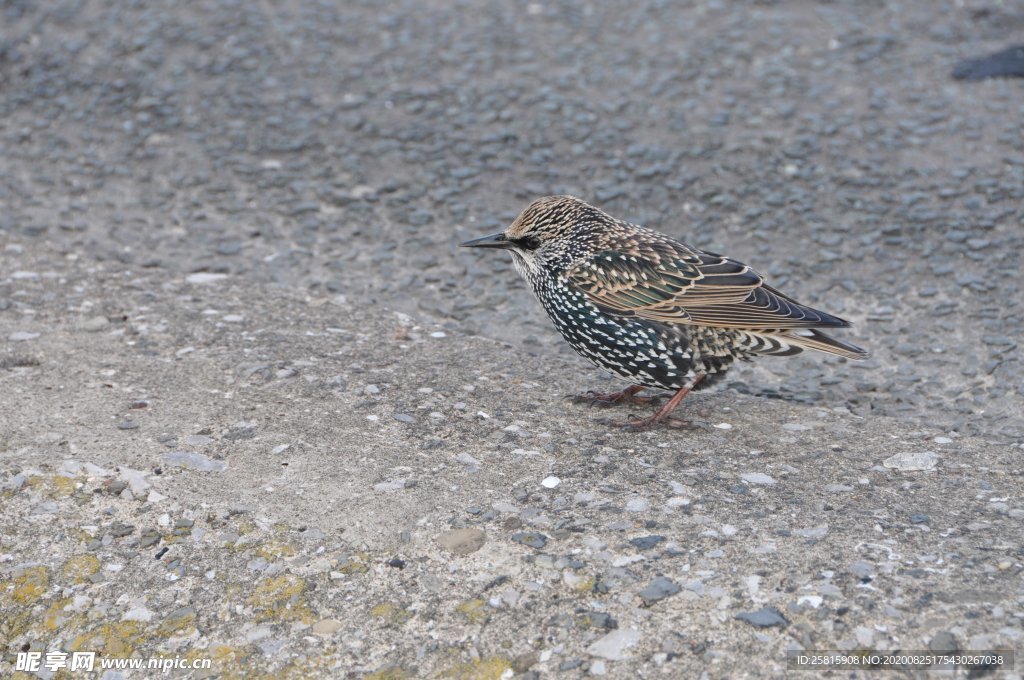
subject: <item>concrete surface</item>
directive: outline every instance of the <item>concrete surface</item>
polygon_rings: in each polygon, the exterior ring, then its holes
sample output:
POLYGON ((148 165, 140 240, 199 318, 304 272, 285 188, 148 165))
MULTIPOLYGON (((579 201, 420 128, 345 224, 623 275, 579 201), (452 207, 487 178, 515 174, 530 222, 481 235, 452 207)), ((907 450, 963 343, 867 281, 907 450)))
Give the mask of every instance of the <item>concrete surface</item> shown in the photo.
POLYGON ((65 1, 0 5, 0 646, 0 673, 8 674, 19 649, 97 650, 109 656, 176 654, 214 658, 216 677, 584 677, 786 676, 786 651, 801 649, 1022 649, 1020 438, 1024 432, 1020 251, 1024 158, 1019 81, 952 82, 948 70, 958 59, 1005 46, 1024 21, 1012 3, 645 3, 599 7, 583 3, 104 3, 65 1), (620 433, 599 423, 609 412, 568 403, 564 395, 615 386, 565 348, 505 259, 454 251, 457 241, 498 229, 536 194, 571 191, 616 213, 750 262, 796 297, 856 321, 849 338, 876 354, 866 365, 810 355, 744 366, 724 387, 686 400, 696 430, 620 433))

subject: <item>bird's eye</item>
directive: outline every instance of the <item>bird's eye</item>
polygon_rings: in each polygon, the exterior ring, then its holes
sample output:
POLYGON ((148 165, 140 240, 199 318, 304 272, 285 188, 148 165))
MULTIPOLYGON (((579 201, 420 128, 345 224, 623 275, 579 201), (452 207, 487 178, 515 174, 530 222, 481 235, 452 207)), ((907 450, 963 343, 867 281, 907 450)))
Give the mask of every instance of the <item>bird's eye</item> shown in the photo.
POLYGON ((535 236, 526 236, 515 240, 514 242, 516 246, 521 249, 530 251, 535 250, 540 247, 541 243, 540 239, 535 236))

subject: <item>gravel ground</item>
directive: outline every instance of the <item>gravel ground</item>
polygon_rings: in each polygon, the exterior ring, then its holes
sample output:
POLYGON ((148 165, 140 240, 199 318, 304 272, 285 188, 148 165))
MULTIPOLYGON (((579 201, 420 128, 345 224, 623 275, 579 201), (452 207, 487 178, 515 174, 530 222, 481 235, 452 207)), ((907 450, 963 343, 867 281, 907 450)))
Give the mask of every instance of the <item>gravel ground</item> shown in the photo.
POLYGON ((6 2, 0 51, 0 144, 3 150, 0 231, 9 238, 52 241, 81 256, 177 273, 211 270, 347 296, 355 305, 383 305, 491 337, 512 337, 540 362, 567 351, 504 258, 453 252, 454 242, 501 228, 531 199, 546 193, 571 192, 608 210, 753 264, 794 295, 858 322, 853 339, 875 351, 871 363, 837 367, 813 357, 790 362, 784 372, 739 372, 734 386, 745 391, 941 424, 947 428, 1009 441, 1024 434, 1024 372, 1015 350, 1024 329, 1020 267, 1024 157, 1020 80, 957 82, 949 74, 957 60, 1004 47, 1024 28, 1024 11, 1018 3, 948 2, 631 3, 601 8, 587 3, 344 3, 343 9, 298 2, 128 4, 55 0, 51 3, 6 2))
POLYGON ((504 671, 573 675, 782 674, 787 648, 1022 645, 1020 442, 1024 434, 1024 371, 1016 350, 1024 325, 1021 271, 1024 122, 1020 80, 953 81, 956 62, 1019 42, 1024 8, 1013 2, 641 2, 637 3, 261 2, 120 3, 0 1, 0 445, 0 640, 9 652, 27 643, 197 653, 216 647, 224 674, 342 671, 497 676, 504 671), (874 352, 868 363, 809 356, 743 366, 716 392, 696 394, 685 408, 699 429, 627 435, 602 428, 597 411, 565 403, 562 395, 616 385, 571 354, 503 256, 455 251, 456 242, 501 229, 535 196, 571 192, 614 213, 753 264, 789 294, 857 323, 844 337, 874 352), (934 470, 900 471, 884 465, 892 455, 935 453, 934 470), (769 607, 786 620, 764 629, 734 617, 769 607), (592 652, 606 634, 628 661, 592 652))
POLYGON ((35 276, 8 285, 25 314, 4 358, 0 549, 0 635, 9 653, 21 649, 99 650, 110 656, 171 654, 215 659, 215 677, 505 677, 752 677, 786 675, 786 653, 803 649, 1020 649, 1022 640, 1020 448, 913 426, 884 416, 860 417, 844 407, 809 406, 726 391, 696 395, 687 410, 698 429, 628 433, 600 426, 602 411, 558 398, 588 386, 575 361, 508 362, 517 347, 419 324, 400 314, 355 309, 337 296, 310 297, 213 278, 168 279, 161 273, 126 274, 118 267, 69 265, 50 278, 41 260, 35 276), (120 311, 99 313, 113 299, 120 311))

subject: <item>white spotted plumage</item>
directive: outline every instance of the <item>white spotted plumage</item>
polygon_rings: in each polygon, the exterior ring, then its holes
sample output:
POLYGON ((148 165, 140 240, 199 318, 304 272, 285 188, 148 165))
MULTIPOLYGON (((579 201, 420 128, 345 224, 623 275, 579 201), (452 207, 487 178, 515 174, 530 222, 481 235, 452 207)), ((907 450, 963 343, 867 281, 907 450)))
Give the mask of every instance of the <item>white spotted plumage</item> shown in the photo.
POLYGON ((843 319, 801 304, 766 284, 759 274, 743 263, 686 245, 664 235, 617 219, 571 196, 553 196, 535 200, 503 233, 463 244, 510 249, 517 271, 527 280, 557 329, 577 352, 595 364, 640 386, 682 391, 693 385, 706 386, 723 375, 735 361, 759 355, 791 355, 809 348, 853 359, 865 359, 866 351, 817 330, 849 326, 843 319))

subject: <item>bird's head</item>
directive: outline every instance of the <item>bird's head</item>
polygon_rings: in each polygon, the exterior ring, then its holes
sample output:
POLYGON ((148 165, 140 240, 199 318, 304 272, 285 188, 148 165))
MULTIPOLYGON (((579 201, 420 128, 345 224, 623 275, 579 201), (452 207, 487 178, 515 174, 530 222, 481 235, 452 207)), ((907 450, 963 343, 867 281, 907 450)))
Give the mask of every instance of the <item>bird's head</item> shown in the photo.
POLYGON ((459 247, 497 248, 511 251, 517 269, 528 278, 546 268, 564 268, 575 258, 591 226, 597 221, 610 218, 599 210, 572 196, 561 195, 544 197, 534 201, 502 232, 462 243, 459 247))

